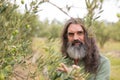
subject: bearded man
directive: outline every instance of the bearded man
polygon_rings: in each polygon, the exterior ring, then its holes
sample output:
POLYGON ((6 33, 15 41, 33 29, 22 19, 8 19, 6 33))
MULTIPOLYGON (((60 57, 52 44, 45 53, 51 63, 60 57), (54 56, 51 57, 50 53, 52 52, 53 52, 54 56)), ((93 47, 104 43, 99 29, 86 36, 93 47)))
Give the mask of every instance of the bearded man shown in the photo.
MULTIPOLYGON (((88 34, 88 32, 83 24, 82 20, 78 18, 72 18, 68 20, 65 25, 64 28, 62 36, 62 44, 61 51, 63 55, 64 56, 70 60, 67 63, 71 65, 72 67, 72 65, 76 65, 76 67, 81 67, 81 65, 84 66, 84 71, 90 74, 90 75, 88 79, 89 80, 109 80, 110 76, 110 63, 108 59, 104 56, 99 53, 99 50, 97 46, 94 38, 88 34)), ((64 67, 58 68, 59 71, 65 72, 69 72, 69 68, 64 64, 62 62, 62 66, 64 67)))

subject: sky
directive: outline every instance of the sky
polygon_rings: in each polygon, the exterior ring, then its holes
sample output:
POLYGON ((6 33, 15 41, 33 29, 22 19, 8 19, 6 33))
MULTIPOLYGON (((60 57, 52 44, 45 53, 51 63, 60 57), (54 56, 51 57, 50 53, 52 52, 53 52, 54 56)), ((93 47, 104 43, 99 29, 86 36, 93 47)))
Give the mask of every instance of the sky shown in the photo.
MULTIPOLYGON (((55 4, 61 8, 63 8, 66 12, 65 8, 66 6, 66 4, 70 6, 73 6, 68 13, 71 17, 78 17, 83 18, 87 13, 85 2, 85 0, 51 0, 49 1, 55 4)), ((118 13, 120 13, 120 0, 104 0, 103 8, 101 9, 105 10, 100 14, 98 15, 102 16, 97 20, 102 20, 110 22, 117 22, 118 20, 117 16, 115 15, 118 13)), ((38 13, 37 13, 39 16, 40 20, 45 20, 46 18, 51 21, 51 20, 55 19, 59 21, 64 21, 64 20, 69 18, 69 17, 54 6, 46 2, 39 6, 39 10, 43 10, 41 11, 38 13)), ((20 11, 24 11, 24 5, 20 5, 20 11)), ((24 0, 26 2, 24 3, 28 3, 32 1, 30 0, 24 0)), ((18 2, 19 4, 21 3, 19 2, 18 2)), ((19 1, 21 0, 16 0, 19 1)))

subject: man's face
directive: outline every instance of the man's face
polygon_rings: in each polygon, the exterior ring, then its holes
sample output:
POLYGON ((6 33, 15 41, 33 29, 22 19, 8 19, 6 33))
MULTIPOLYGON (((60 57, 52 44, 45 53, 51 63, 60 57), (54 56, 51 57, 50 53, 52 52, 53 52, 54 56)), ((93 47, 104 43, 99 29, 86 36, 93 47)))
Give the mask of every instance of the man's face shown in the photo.
POLYGON ((68 40, 67 47, 68 45, 67 52, 69 56, 70 57, 74 59, 81 59, 85 57, 86 53, 86 47, 84 43, 84 32, 82 28, 79 24, 71 24, 68 29, 67 38, 68 36, 68 40))
POLYGON ((84 45, 84 32, 82 28, 79 24, 70 24, 70 27, 69 25, 67 34, 68 40, 68 42, 73 43, 73 45, 80 45, 80 43, 81 41, 84 45), (72 42, 77 41, 74 43, 72 42), (80 41, 80 42, 79 43, 79 41, 80 41))

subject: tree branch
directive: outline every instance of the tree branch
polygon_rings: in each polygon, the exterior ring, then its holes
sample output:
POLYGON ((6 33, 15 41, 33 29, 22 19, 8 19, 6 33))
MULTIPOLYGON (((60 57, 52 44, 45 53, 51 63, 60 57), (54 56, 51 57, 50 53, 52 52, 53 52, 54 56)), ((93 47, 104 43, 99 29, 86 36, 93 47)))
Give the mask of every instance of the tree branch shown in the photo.
POLYGON ((61 8, 59 7, 55 4, 49 1, 48 3, 49 3, 57 8, 69 17, 72 18, 70 15, 61 8))

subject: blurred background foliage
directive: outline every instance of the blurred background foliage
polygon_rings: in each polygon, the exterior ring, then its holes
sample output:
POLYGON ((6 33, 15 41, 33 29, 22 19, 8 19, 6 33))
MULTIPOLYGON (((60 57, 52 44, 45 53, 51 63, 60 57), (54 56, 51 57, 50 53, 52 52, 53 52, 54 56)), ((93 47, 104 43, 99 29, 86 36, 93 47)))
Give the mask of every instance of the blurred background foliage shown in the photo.
MULTIPOLYGON (((18 10, 19 4, 18 6, 15 2, 13 3, 7 0, 0 0, 0 80, 9 80, 7 79, 13 80, 17 73, 15 71, 17 66, 21 65, 20 68, 16 71, 20 71, 21 69, 25 70, 28 70, 28 73, 26 73, 27 75, 22 77, 19 75, 21 78, 16 78, 16 80, 24 80, 22 79, 29 80, 33 79, 38 80, 47 80, 50 78, 51 80, 55 80, 55 75, 56 77, 55 71, 56 73, 55 68, 60 64, 58 63, 64 62, 64 60, 61 55, 60 50, 61 43, 60 42, 61 34, 63 27, 64 23, 62 23, 56 20, 54 20, 51 22, 47 19, 43 21, 40 21, 37 14, 39 5, 43 4, 45 2, 49 2, 48 0, 38 1, 37 0, 33 1, 29 4, 30 8, 28 9, 26 4, 25 7, 25 12, 21 14, 18 10), (29 68, 34 71, 32 72, 29 71, 28 68, 29 68)), ((119 76, 115 76, 120 73, 120 60, 118 59, 120 56, 120 13, 116 14, 119 19, 117 22, 113 23, 102 21, 97 21, 97 18, 101 17, 99 16, 94 16, 95 14, 94 15, 96 9, 99 9, 98 15, 102 12, 102 8, 103 0, 97 0, 99 1, 93 0, 90 4, 89 0, 85 0, 88 12, 88 13, 84 19, 86 25, 88 30, 93 30, 90 32, 95 35, 96 39, 101 51, 106 55, 106 54, 110 54, 111 55, 107 55, 111 61, 111 66, 112 64, 111 71, 111 80, 120 80, 119 76), (117 55, 117 58, 112 56, 117 55), (112 54, 112 53, 116 53, 116 54, 112 54)), ((21 4, 24 4, 24 0, 21 0, 21 4)), ((25 75, 25 73, 21 71, 21 74, 25 75)), ((58 77, 61 75, 57 75, 58 77)))

